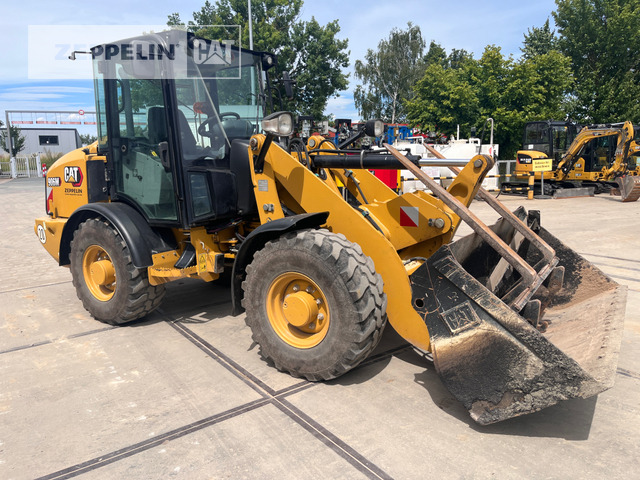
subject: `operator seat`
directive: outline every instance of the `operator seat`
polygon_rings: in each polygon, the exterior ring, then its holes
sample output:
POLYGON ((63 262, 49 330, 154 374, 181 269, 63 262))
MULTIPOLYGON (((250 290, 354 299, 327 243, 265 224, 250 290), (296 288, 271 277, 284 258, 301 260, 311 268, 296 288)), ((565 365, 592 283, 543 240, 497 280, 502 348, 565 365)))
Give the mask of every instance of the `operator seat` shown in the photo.
POLYGON ((197 155, 197 142, 185 115, 182 111, 178 109, 177 111, 178 123, 179 130, 182 147, 182 151, 184 156, 191 155, 197 155))
POLYGON ((162 142, 167 141, 168 137, 167 135, 166 122, 164 108, 160 106, 153 106, 148 108, 147 117, 147 134, 150 144, 157 145, 162 142))

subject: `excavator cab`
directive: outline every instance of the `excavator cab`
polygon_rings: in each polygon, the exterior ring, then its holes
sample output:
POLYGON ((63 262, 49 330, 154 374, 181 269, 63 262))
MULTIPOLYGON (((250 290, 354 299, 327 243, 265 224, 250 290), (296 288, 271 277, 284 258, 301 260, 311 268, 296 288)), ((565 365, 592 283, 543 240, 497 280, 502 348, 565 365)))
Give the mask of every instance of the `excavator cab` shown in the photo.
POLYGON ((578 132, 578 127, 574 122, 562 121, 548 120, 546 121, 537 121, 527 122, 524 127, 522 157, 524 161, 521 163, 526 163, 527 158, 526 151, 531 151, 544 153, 547 158, 552 158, 554 167, 558 164, 568 149, 578 132))

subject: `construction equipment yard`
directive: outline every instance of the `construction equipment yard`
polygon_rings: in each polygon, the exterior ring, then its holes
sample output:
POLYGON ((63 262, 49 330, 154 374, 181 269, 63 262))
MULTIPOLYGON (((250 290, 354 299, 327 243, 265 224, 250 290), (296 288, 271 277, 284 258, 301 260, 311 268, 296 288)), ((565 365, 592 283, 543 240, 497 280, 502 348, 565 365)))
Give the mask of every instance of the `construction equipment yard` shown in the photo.
MULTIPOLYGON (((611 195, 543 201, 503 195, 500 199, 511 211, 520 205, 541 211, 542 225, 628 290, 624 330, 614 387, 595 397, 565 401, 541 411, 487 426, 477 425, 443 385, 428 358, 397 335, 389 324, 374 354, 353 370, 333 381, 313 383, 280 372, 261 359, 242 316, 232 317, 229 287, 192 280, 180 280, 167 285, 167 294, 160 308, 138 322, 116 328, 95 321, 78 300, 69 269, 59 268, 34 235, 33 218, 44 214, 44 179, 17 179, 0 183, 3 223, 0 250, 5 271, 0 280, 0 479, 61 478, 399 478, 479 479, 490 478, 632 478, 640 469, 640 216, 640 203, 623 203, 611 195)), ((484 202, 475 201, 470 209, 488 224, 497 216, 484 202)), ((463 224, 457 236, 471 231, 463 224)))

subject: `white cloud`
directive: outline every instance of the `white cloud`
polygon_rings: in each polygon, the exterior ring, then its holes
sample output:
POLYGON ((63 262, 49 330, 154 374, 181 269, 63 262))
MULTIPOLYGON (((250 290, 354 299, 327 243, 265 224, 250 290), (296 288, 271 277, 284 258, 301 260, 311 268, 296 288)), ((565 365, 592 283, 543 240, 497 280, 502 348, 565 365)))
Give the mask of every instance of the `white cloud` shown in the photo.
MULTIPOLYGON (((341 29, 338 37, 348 39, 351 64, 364 57, 368 48, 375 49, 380 40, 387 37, 393 27, 404 29, 409 21, 420 27, 427 44, 433 39, 449 50, 453 48, 465 49, 479 56, 487 44, 500 45, 504 54, 518 55, 524 33, 533 26, 541 26, 555 8, 555 0, 541 0, 526 3, 502 0, 480 3, 474 0, 459 0, 449 3, 433 0, 397 0, 393 2, 373 2, 369 0, 304 0, 302 19, 310 19, 313 15, 322 25, 338 18, 341 29)), ((199 11, 204 4, 204 0, 183 0, 177 3, 169 0, 156 0, 151 10, 148 3, 125 0, 110 0, 108 9, 101 9, 97 17, 95 4, 73 0, 57 0, 53 9, 51 1, 31 0, 27 2, 5 2, 2 8, 2 18, 7 19, 0 30, 0 43, 4 46, 2 56, 3 67, 0 71, 0 82, 11 83, 11 87, 0 86, 0 109, 66 109, 84 108, 92 110, 90 87, 75 91, 73 86, 66 87, 60 86, 43 88, 29 85, 18 91, 13 86, 27 83, 28 25, 69 25, 86 25, 88 21, 112 26, 131 24, 165 24, 169 14, 177 11, 184 22, 192 20, 192 12, 199 11)), ((345 118, 359 118, 348 91, 337 98, 329 99, 326 112, 345 118)), ((357 83, 351 74, 349 87, 352 92, 357 83)))

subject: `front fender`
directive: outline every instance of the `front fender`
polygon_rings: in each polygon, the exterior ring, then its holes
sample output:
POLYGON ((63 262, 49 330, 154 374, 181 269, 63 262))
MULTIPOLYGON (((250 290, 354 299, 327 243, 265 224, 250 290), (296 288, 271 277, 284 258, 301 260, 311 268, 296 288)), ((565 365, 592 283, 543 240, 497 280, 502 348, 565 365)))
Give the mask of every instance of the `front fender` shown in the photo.
POLYGON ((146 219, 137 211, 128 205, 121 203, 90 203, 82 206, 75 210, 66 223, 62 235, 60 246, 59 265, 68 265, 70 262, 69 258, 71 243, 75 231, 81 223, 90 218, 102 218, 110 223, 118 232, 124 240, 129 248, 134 266, 138 268, 147 268, 153 264, 152 254, 169 250, 173 248, 156 232, 150 227, 146 219))

